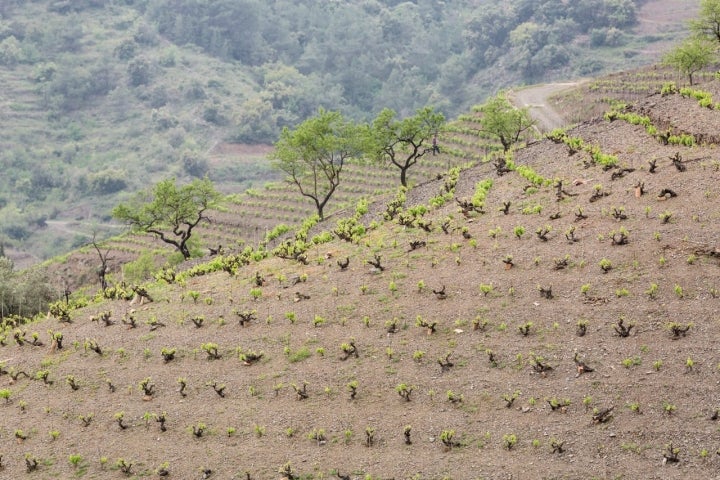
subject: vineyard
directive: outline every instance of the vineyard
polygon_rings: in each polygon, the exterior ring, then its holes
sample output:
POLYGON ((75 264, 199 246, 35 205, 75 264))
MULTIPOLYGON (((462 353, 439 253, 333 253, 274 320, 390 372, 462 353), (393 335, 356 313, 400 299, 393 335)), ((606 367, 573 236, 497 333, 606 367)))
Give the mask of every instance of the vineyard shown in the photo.
MULTIPOLYGON (((249 245, 254 246, 266 239, 268 233, 278 225, 296 226, 315 212, 311 201, 302 197, 292 185, 278 181, 231 195, 221 211, 212 213, 210 223, 201 225, 197 232, 201 251, 222 246, 225 252, 239 251, 249 245)), ((668 85, 682 84, 682 79, 674 72, 657 66, 636 71, 613 74, 584 84, 577 89, 553 99, 552 104, 572 121, 605 114, 618 105, 642 103, 642 99, 660 92, 668 85)), ((440 136, 441 153, 435 156, 426 156, 410 173, 411 183, 418 185, 447 173, 450 168, 477 164, 487 160, 491 154, 501 148, 494 138, 479 131, 479 114, 476 109, 449 123, 440 136)), ((381 202, 391 196, 399 184, 394 167, 362 164, 351 164, 344 169, 343 179, 329 206, 330 219, 351 211, 360 198, 374 198, 381 202)), ((107 248, 116 253, 114 263, 116 267, 134 259, 142 252, 150 249, 156 252, 156 264, 160 267, 171 252, 165 245, 150 236, 139 236, 127 234, 107 242, 107 248)), ((688 117, 685 121, 695 119, 695 125, 684 125, 681 121, 674 124, 680 135, 674 137, 681 141, 683 132, 691 130, 698 132, 698 140, 715 142, 711 131, 702 131, 703 125, 712 125, 713 110, 705 109, 700 116, 688 117)), ((658 116, 656 124, 665 130, 672 121, 668 116, 673 113, 660 105, 653 104, 651 110, 658 116)), ((219 146, 217 158, 222 166, 233 162, 232 148, 219 146)), ((89 255, 80 254, 80 264, 95 269, 92 250, 84 249, 89 255)), ((698 77, 711 89, 716 88, 712 73, 702 72, 698 77)), ((674 98, 663 95, 660 100, 673 108, 674 98)), ((92 272, 85 271, 82 277, 83 281, 92 276, 92 272)), ((76 256, 69 257, 72 264, 76 256)))
MULTIPOLYGON (((615 73, 586 82, 581 87, 570 92, 561 94, 551 100, 552 105, 564 114, 571 123, 576 123, 597 116, 602 116, 610 107, 610 103, 615 102, 633 103, 642 101, 650 96, 661 92, 664 86, 669 83, 683 85, 687 80, 672 69, 655 65, 638 70, 626 71, 615 73)), ((706 71, 698 74, 699 81, 706 85, 712 85, 715 73, 706 71)))
MULTIPOLYGON (((221 210, 212 212, 209 223, 201 224, 197 230, 197 236, 200 241, 199 249, 203 252, 222 246, 223 251, 229 253, 241 251, 248 245, 255 246, 267 239, 267 234, 279 225, 297 228, 302 221, 315 213, 312 203, 300 195, 296 188, 280 180, 229 195, 221 210)), ((409 178, 412 184, 421 184, 446 174, 450 168, 478 163, 500 147, 493 139, 479 131, 479 117, 477 112, 471 112, 448 124, 439 137, 440 153, 435 155, 427 154, 417 166, 409 171, 409 178)), ((343 171, 343 180, 328 206, 330 221, 353 209, 360 199, 383 199, 393 194, 399 185, 399 172, 391 165, 348 164, 343 171)), ((173 251, 153 237, 127 233, 103 243, 103 248, 111 252, 111 263, 117 272, 120 265, 136 259, 142 252, 150 250, 155 252, 157 266, 161 266, 173 251)), ((92 247, 86 247, 70 255, 67 262, 77 267, 78 278, 82 284, 92 277, 98 258, 92 247)), ((221 146, 216 160, 218 164, 225 165, 232 161, 228 151, 233 149, 221 146)))
MULTIPOLYGON (((310 208, 281 183, 241 194, 202 231, 206 246, 227 245, 225 254, 192 262, 192 269, 166 269, 142 285, 118 284, 100 293, 88 288, 54 304, 50 316, 25 324, 7 320, 0 338, 0 406, 4 411, 2 474, 17 478, 30 472, 34 478, 191 478, 382 479, 635 478, 662 479, 713 478, 719 466, 717 432, 720 409, 714 390, 719 377, 720 278, 719 274, 720 166, 714 137, 720 118, 714 107, 720 82, 709 76, 688 92, 676 79, 658 78, 658 91, 634 103, 618 97, 599 115, 504 155, 477 132, 475 113, 463 116, 442 134, 441 154, 412 174, 416 187, 403 192, 389 171, 352 166, 328 220, 298 227, 310 208), (297 252, 286 258, 248 247, 281 222, 290 226, 280 252, 297 252), (669 142, 670 135, 692 137, 692 142, 669 142)), ((114 251, 137 255, 159 244, 143 237, 124 236, 108 244, 114 251)))

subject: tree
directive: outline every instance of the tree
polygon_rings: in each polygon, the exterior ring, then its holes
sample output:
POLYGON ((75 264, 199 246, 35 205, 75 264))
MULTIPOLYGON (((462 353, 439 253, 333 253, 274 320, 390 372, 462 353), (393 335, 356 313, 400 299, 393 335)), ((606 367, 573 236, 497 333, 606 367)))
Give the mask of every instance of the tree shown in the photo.
POLYGON ((275 151, 269 156, 273 167, 286 175, 286 181, 299 189, 301 195, 311 199, 314 203, 319 217, 323 220, 325 207, 340 183, 341 173, 346 162, 362 155, 366 126, 346 121, 340 112, 325 111, 321 107, 315 116, 304 121, 293 130, 285 127, 275 145, 275 151))
POLYGON ((150 83, 151 71, 151 65, 148 59, 141 57, 132 59, 128 64, 127 69, 129 79, 129 83, 132 87, 136 87, 150 83))
POLYGON ((58 294, 50 284, 45 272, 38 269, 31 269, 21 272, 15 272, 13 261, 4 256, 0 256, 0 320, 10 315, 18 315, 22 317, 29 318, 40 312, 46 311, 50 302, 56 300, 58 294))
POLYGON ((213 183, 207 177, 203 179, 198 179, 187 185, 178 188, 174 179, 166 179, 155 185, 150 192, 141 193, 130 204, 121 204, 114 208, 112 212, 113 217, 126 223, 135 231, 154 234, 164 242, 174 246, 183 256, 187 260, 191 255, 188 244, 194 229, 201 221, 207 220, 206 211, 219 203, 221 199, 221 194, 215 190, 213 183))
POLYGON ((698 36, 688 38, 664 56, 663 63, 676 69, 683 74, 688 76, 689 82, 692 87, 693 84, 693 74, 701 70, 710 64, 716 57, 716 51, 717 45, 706 38, 698 36))
POLYGON ((635 4, 632 0, 604 0, 604 12, 610 27, 625 27, 633 25, 637 22, 637 8, 635 4))
POLYGON ((696 33, 710 38, 720 43, 720 0, 701 0, 700 9, 698 18, 690 23, 691 30, 696 33))
POLYGON ((522 134, 533 127, 535 123, 530 116, 527 108, 519 109, 515 108, 507 99, 504 93, 501 92, 478 108, 482 114, 481 123, 481 131, 491 134, 497 137, 502 145, 505 153, 509 150, 513 144, 518 142, 522 134))
POLYGON ((372 158, 379 162, 389 162, 400 169, 400 181, 403 186, 407 186, 407 171, 420 160, 424 154, 433 151, 433 147, 430 143, 431 139, 435 137, 445 122, 444 114, 434 111, 433 107, 425 107, 417 110, 415 115, 401 120, 396 119, 396 112, 390 109, 384 109, 373 122, 371 130, 371 136, 368 141, 368 145, 372 158))
POLYGON ((14 270, 14 264, 11 259, 8 258, 3 255, 0 259, 0 319, 3 319, 7 315, 15 313, 15 305, 13 292, 16 282, 14 270))
POLYGON ((98 244, 96 240, 97 232, 93 230, 93 237, 91 242, 93 246, 96 250, 100 260, 101 264, 96 270, 101 286, 103 292, 108 288, 106 277, 109 272, 109 268, 108 263, 111 257, 109 257, 110 250, 109 248, 103 253, 98 244))
POLYGON ((548 43, 549 30, 548 26, 529 21, 520 24, 509 33, 510 44, 512 48, 511 63, 513 67, 520 70, 525 76, 532 76, 534 72, 532 71, 531 60, 536 53, 548 43))
POLYGON ((478 9, 466 23, 462 34, 472 59, 484 66, 491 64, 500 56, 502 46, 507 40, 509 32, 512 28, 513 17, 508 9, 502 6, 488 5, 487 8, 478 9))

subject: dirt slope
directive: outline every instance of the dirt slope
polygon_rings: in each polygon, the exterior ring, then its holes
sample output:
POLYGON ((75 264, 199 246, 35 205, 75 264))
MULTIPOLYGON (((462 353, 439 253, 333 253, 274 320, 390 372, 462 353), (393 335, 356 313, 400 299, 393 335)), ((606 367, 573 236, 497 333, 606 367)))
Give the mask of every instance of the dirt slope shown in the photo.
MULTIPOLYGON (((220 270, 170 284, 148 284, 154 302, 101 301, 71 312, 71 324, 52 318, 4 331, 0 390, 7 389, 8 401, 3 400, 2 462, 7 479, 26 475, 26 456, 38 462, 32 478, 122 478, 121 460, 131 465, 129 477, 151 477, 166 462, 171 478, 200 478, 207 469, 213 478, 278 478, 289 463, 287 478, 430 479, 592 478, 713 479, 719 467, 716 414, 720 329, 719 269, 720 171, 716 146, 663 145, 642 126, 597 118, 578 125, 567 134, 618 159, 609 170, 591 161, 590 153, 544 138, 513 154, 517 171, 501 172, 490 162, 464 170, 454 186, 447 176, 408 192, 406 206, 437 204, 418 222, 382 221, 354 244, 337 240, 308 249, 308 264, 275 258, 250 263, 231 275, 220 270), (457 204, 477 196, 479 181, 490 179, 481 212, 460 213, 457 204), (51 348, 50 331, 63 333, 63 349, 51 348), (438 196, 450 188, 453 197, 441 206, 438 196), (260 361, 245 365, 249 353, 263 354, 260 361), (146 396, 139 386, 145 380, 155 388, 146 396), (108 323, 90 318, 110 311, 108 323), (366 262, 377 257, 383 269, 373 268, 366 262), (165 361, 162 351, 175 350, 173 359, 165 361), (241 326, 239 312, 253 318, 241 326), (611 417, 593 417, 612 407, 611 417), (342 270, 337 262, 349 258, 349 266, 342 270), (397 391, 411 391, 408 402, 397 391), (164 414, 166 431, 157 421, 164 414)), ((716 110, 702 109, 693 98, 650 96, 638 109, 680 131, 698 128, 695 118, 720 121, 716 110)), ((718 95, 717 82, 701 86, 718 95)))

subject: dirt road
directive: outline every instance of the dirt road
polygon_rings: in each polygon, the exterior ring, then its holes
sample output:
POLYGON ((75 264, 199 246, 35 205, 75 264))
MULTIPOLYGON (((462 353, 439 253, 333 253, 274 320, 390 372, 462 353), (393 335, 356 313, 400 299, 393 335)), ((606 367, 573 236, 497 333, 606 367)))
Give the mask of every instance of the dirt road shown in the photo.
POLYGON ((520 108, 528 107, 531 115, 537 122, 537 128, 542 132, 548 132, 556 128, 564 126, 566 122, 561 113, 552 108, 547 101, 550 96, 575 87, 581 83, 579 80, 574 82, 552 83, 533 86, 517 90, 510 91, 508 97, 513 104, 520 108))

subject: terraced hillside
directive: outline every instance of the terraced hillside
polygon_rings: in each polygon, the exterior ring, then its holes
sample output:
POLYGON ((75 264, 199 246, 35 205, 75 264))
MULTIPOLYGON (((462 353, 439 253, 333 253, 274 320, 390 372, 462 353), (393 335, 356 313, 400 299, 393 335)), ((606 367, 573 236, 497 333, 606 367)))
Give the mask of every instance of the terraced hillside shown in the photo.
MULTIPOLYGON (((301 196, 294 187, 280 180, 258 188, 250 188, 239 194, 231 194, 221 211, 212 212, 210 222, 201 224, 196 231, 202 252, 221 246, 227 254, 243 250, 248 245, 255 246, 266 239, 268 233, 281 224, 295 229, 307 218, 315 213, 312 203, 301 196)), ((409 173, 409 181, 413 184, 421 184, 446 174, 450 168, 475 164, 500 147, 478 128, 478 112, 471 112, 449 123, 439 137, 440 153, 436 155, 427 154, 409 173)), ((342 182, 328 205, 329 222, 353 210, 360 199, 378 199, 389 198, 399 185, 399 172, 393 166, 378 166, 366 164, 351 164, 344 169, 342 182)), ((103 243, 103 251, 110 251, 110 267, 117 278, 121 276, 121 265, 134 260, 144 251, 152 250, 155 254, 155 263, 161 267, 173 250, 151 236, 124 234, 103 243)), ((58 277, 74 286, 84 285, 93 276, 99 261, 95 248, 85 247, 69 255, 58 277)), ((224 144, 217 149, 225 152, 244 148, 224 144)), ((270 150, 264 149, 253 155, 264 155, 270 150)), ((49 268, 56 269, 57 265, 50 261, 49 268)))
MULTIPOLYGON (((671 83, 682 85, 687 82, 685 78, 669 68, 657 66, 651 66, 640 70, 620 72, 597 78, 582 84, 581 87, 558 95, 551 99, 551 103, 557 110, 562 111, 569 123, 575 123, 596 116, 603 115, 608 109, 608 103, 612 100, 630 103, 640 102, 647 98, 660 92, 664 84, 671 83)), ((714 72, 705 71, 699 73, 701 83, 712 88, 714 76, 714 72)))
MULTIPOLYGON (((712 479, 718 468, 716 385, 720 362, 716 346, 720 335, 720 247, 718 238, 720 161, 714 137, 700 134, 716 131, 718 80, 709 80, 690 91, 670 87, 629 107, 614 103, 612 112, 530 143, 526 148, 448 174, 360 210, 349 209, 316 226, 306 236, 320 239, 307 247, 301 262, 254 252, 221 256, 181 273, 164 272, 163 280, 143 285, 153 302, 95 299, 81 309, 56 306, 54 317, 16 326, 6 322, 1 351, 4 419, 2 459, 4 474, 19 478, 31 469, 35 478, 169 475, 173 478, 423 478, 597 478, 712 479), (345 241, 332 237, 339 218, 364 224, 345 241)), ((443 142, 456 148, 473 137, 470 122, 445 134, 443 142)), ((70 303, 78 307, 88 300, 75 293, 70 303)), ((465 156, 436 158, 466 163, 465 156)), ((484 146, 469 149, 481 156, 484 146)))

